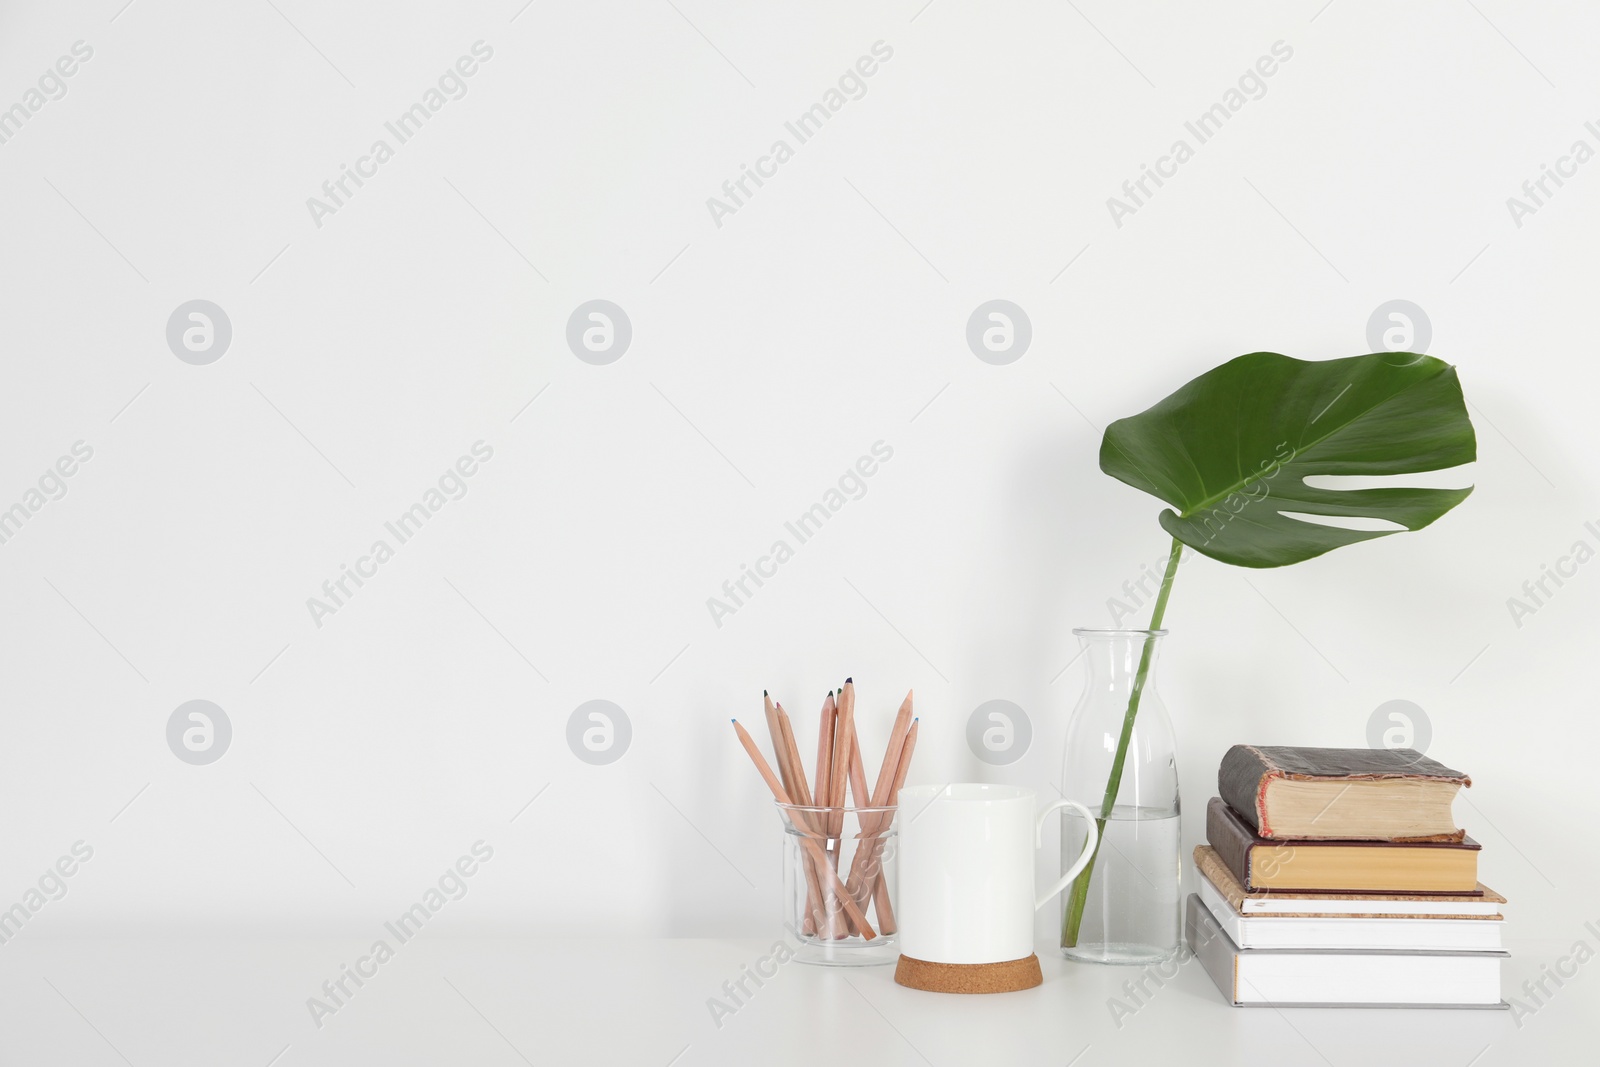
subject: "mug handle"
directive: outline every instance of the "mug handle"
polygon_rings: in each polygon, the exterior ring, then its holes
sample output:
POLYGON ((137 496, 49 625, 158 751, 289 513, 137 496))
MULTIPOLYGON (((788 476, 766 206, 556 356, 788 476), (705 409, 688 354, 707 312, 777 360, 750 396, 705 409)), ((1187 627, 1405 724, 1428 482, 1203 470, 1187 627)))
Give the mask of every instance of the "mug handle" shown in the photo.
POLYGON ((1086 807, 1074 801, 1060 800, 1049 805, 1038 816, 1036 826, 1036 849, 1042 846, 1042 833, 1046 818, 1053 812, 1066 808, 1073 808, 1084 817, 1087 828, 1087 837, 1082 851, 1077 859, 1052 887, 1037 900, 1035 910, 1041 909, 1072 882, 1093 857, 1099 841, 1098 828, 1094 817, 1086 807))

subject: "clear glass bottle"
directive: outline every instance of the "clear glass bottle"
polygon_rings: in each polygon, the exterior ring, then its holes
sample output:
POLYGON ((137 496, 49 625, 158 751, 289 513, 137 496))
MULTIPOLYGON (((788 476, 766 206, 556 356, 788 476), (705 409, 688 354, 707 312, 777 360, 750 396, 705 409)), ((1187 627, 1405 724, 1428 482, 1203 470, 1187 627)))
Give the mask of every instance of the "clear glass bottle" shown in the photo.
MULTIPOLYGON (((1139 701, 1109 818, 1102 818, 1101 843, 1092 866, 1063 894, 1062 953, 1069 959, 1098 963, 1141 964, 1173 958, 1179 951, 1181 931, 1181 848, 1179 787, 1172 727, 1155 684, 1157 652, 1166 631, 1076 629, 1086 667, 1086 684, 1068 726, 1061 785, 1063 795, 1104 816, 1106 795, 1130 702, 1140 675, 1139 701)), ((1082 818, 1063 811, 1061 855, 1077 857, 1086 833, 1082 818)))

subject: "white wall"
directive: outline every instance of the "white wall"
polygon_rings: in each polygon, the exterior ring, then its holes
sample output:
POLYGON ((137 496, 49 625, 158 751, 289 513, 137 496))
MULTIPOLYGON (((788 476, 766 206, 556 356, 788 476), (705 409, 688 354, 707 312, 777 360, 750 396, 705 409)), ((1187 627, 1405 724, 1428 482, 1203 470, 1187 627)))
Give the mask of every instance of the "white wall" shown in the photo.
POLYGON ((6 215, 0 505, 9 506, 80 439, 94 455, 0 550, 7 701, 0 759, 0 908, 81 839, 95 851, 22 936, 163 927, 363 932, 405 907, 480 838, 495 851, 442 920, 458 930, 696 935, 760 932, 776 920, 777 823, 725 720, 758 721, 763 687, 786 700, 809 737, 823 692, 854 674, 867 749, 877 752, 900 694, 915 686, 924 737, 913 780, 986 779, 1049 787, 1079 684, 1071 626, 1108 624, 1107 599, 1165 549, 1158 504, 1097 471, 1098 429, 1242 351, 1329 358, 1365 352, 1368 316, 1396 297, 1426 309, 1433 353, 1458 365, 1479 432, 1475 495, 1435 526, 1269 573, 1195 561, 1179 574, 1160 684, 1180 734, 1188 840, 1198 840, 1218 758, 1232 742, 1362 745, 1373 709, 1406 698, 1427 712, 1433 754, 1476 778, 1461 815, 1524 932, 1563 939, 1591 915, 1593 758, 1592 650, 1600 564, 1588 565, 1518 627, 1506 601, 1580 539, 1600 548, 1591 313, 1600 162, 1584 167, 1518 227, 1505 201, 1579 139, 1598 149, 1593 11, 1500 4, 985 5, 660 3, 244 5, 107 0, 93 5, 11 5, 0 24, 0 105, 10 106, 80 39, 94 54, 0 149, 6 215), (894 450, 865 489, 720 627, 705 604, 879 440, 894 450), (305 603, 481 439, 494 456, 348 603, 316 625, 305 603), (1293 56, 1139 211, 1115 224, 1105 203, 1281 40, 1293 56), (881 40, 894 52, 826 125, 719 227, 705 204, 881 40), (966 748, 966 717, 996 697, 1026 708, 1036 736, 1018 763, 991 769, 966 748), (224 308, 234 335, 221 359, 200 367, 176 359, 163 332, 174 308, 198 297, 224 308), (1032 347, 1009 366, 980 362, 964 339, 973 308, 999 297, 1027 310, 1032 347), (191 698, 222 706, 235 733, 222 760, 192 767, 168 750, 167 719, 191 698), (568 750, 567 717, 593 698, 625 708, 633 740, 619 762, 591 767, 568 750), (610 366, 579 361, 564 340, 569 314, 596 297, 625 308, 633 342, 610 366), (480 39, 494 54, 406 145, 384 129, 480 39), (381 136, 397 152, 318 227, 306 202, 381 136))

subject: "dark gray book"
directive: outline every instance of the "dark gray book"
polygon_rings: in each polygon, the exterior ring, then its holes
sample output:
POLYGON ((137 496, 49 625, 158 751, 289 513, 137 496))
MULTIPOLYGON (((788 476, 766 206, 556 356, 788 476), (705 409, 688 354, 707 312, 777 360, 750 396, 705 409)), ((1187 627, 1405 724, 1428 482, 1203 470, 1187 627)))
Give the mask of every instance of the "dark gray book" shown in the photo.
POLYGON ((1218 773, 1218 794, 1261 838, 1417 841, 1460 841, 1465 834, 1455 823, 1450 807, 1459 789, 1471 784, 1469 777, 1411 749, 1352 749, 1235 745, 1225 754, 1218 773))

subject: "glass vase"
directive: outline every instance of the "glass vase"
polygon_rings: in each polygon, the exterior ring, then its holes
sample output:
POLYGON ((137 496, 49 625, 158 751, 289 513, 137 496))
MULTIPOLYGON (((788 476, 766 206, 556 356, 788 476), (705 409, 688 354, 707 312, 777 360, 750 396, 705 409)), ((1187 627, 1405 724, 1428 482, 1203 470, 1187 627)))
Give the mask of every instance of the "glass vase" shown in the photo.
MULTIPOLYGON (((1063 894, 1061 952, 1069 959, 1095 963, 1142 964, 1170 959, 1178 954, 1181 934, 1181 868, 1180 802, 1173 730, 1155 683, 1158 650, 1167 631, 1076 629, 1086 667, 1086 684, 1068 726, 1061 783, 1062 793, 1100 815, 1100 842, 1094 861, 1063 894), (1125 748, 1117 789, 1107 799, 1120 748, 1125 748), (1129 731, 1130 704, 1138 696, 1129 731)), ((1083 819, 1064 811, 1061 855, 1076 858, 1086 837, 1083 819)))

